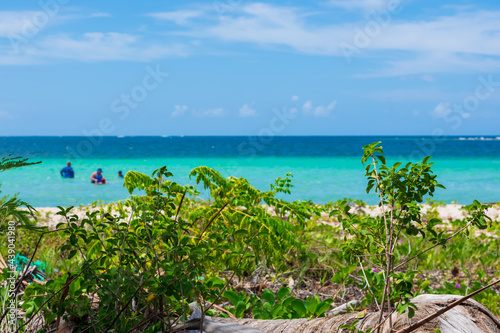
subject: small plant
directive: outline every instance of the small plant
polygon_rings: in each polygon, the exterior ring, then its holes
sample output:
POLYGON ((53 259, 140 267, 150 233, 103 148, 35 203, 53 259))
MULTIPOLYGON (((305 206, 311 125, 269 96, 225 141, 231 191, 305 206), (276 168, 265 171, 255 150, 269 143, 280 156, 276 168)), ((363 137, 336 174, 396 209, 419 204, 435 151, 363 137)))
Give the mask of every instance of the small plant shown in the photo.
POLYGON ((325 312, 329 310, 333 300, 330 298, 321 301, 317 295, 313 296, 309 296, 306 300, 301 300, 289 295, 292 290, 288 287, 282 287, 275 293, 269 289, 265 289, 260 293, 260 298, 255 295, 245 296, 244 292, 239 294, 229 290, 224 292, 223 296, 231 302, 234 306, 227 309, 238 318, 243 318, 245 311, 251 311, 255 319, 284 319, 307 318, 314 318, 323 317, 325 312))
POLYGON ((389 319, 389 325, 392 329, 391 314, 393 308, 401 313, 407 311, 409 317, 413 317, 416 306, 409 301, 414 295, 413 289, 416 272, 408 269, 408 264, 422 254, 437 246, 446 246, 447 242, 462 231, 468 235, 468 228, 473 225, 481 229, 487 228, 485 209, 489 207, 476 201, 467 209, 472 216, 464 221, 464 226, 451 234, 437 228, 442 222, 437 216, 427 220, 422 218, 420 206, 426 195, 432 196, 436 188, 445 188, 436 181, 431 169, 430 156, 424 158, 421 163, 408 163, 404 166, 399 162, 387 167, 380 141, 363 147, 364 151, 362 162, 365 167, 368 182, 366 192, 373 190, 379 199, 379 205, 382 211, 381 216, 373 217, 352 214, 347 202, 341 203, 338 209, 332 211, 330 215, 337 217, 343 228, 353 238, 346 238, 342 249, 348 262, 360 264, 361 275, 365 282, 363 286, 367 293, 365 304, 374 302, 380 311, 379 323, 389 319), (424 250, 412 248, 409 253, 402 250, 405 243, 410 243, 410 238, 417 236, 428 238, 434 245, 424 250), (385 319, 382 310, 385 306, 389 312, 385 319))
MULTIPOLYGON (((47 326, 54 321, 71 320, 86 328, 101 332, 139 330, 146 332, 164 331, 178 320, 186 320, 187 304, 194 300, 214 302, 220 298, 228 284, 222 278, 253 271, 256 264, 263 262, 270 266, 279 267, 305 254, 306 249, 301 240, 307 220, 319 210, 307 203, 289 202, 275 198, 276 193, 290 193, 291 175, 276 180, 267 192, 256 190, 246 179, 233 177, 226 179, 213 169, 202 167, 194 169, 191 174, 209 190, 212 198, 210 206, 196 199, 199 193, 193 186, 182 186, 168 179, 173 175, 163 166, 150 176, 132 170, 125 175, 124 184, 131 195, 131 199, 88 212, 82 220, 73 211, 73 207, 66 208, 60 207, 58 214, 66 221, 56 226, 64 241, 58 250, 63 260, 71 263, 73 268, 51 278, 45 285, 31 285, 26 288, 23 306, 27 314, 26 325, 41 313, 47 326), (275 211, 271 214, 260 202, 264 202, 275 211)), ((235 315, 240 316, 248 309, 248 302, 263 309, 268 308, 270 298, 256 299, 241 296, 236 302, 235 315)), ((307 303, 310 317, 322 315, 319 303, 313 308, 314 299, 307 303)))

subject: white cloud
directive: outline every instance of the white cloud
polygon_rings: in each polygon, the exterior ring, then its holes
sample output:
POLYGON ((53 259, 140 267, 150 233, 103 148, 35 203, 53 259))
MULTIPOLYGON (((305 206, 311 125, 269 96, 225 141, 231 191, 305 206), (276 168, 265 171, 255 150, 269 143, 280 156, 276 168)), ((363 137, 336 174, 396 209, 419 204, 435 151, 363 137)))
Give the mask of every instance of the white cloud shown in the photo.
POLYGON ((122 33, 111 32, 107 33, 97 32, 83 34, 81 38, 76 39, 66 35, 61 35, 51 36, 41 41, 34 47, 26 48, 26 54, 33 56, 49 58, 60 58, 92 62, 93 61, 120 60, 139 61, 148 61, 169 56, 182 56, 187 54, 186 49, 180 45, 144 45, 138 36, 122 33))
POLYGON ((218 107, 220 108, 213 108, 199 111, 193 110, 192 115, 198 117, 220 117, 226 115, 226 113, 222 107, 218 107))
POLYGON ((176 105, 174 106, 174 110, 175 111, 171 112, 171 117, 178 117, 184 115, 188 108, 186 105, 176 105))
POLYGON ((441 90, 431 87, 423 87, 421 88, 415 88, 375 89, 364 91, 349 91, 345 93, 358 98, 366 98, 386 103, 388 102, 392 103, 407 102, 434 102, 437 100, 455 100, 462 97, 455 93, 441 90))
POLYGON ((310 101, 306 101, 303 105, 303 110, 304 114, 308 114, 312 111, 313 107, 312 101, 308 100, 310 101))
POLYGON ((34 26, 33 19, 36 15, 40 15, 45 13, 38 11, 0 11, 0 37, 13 38, 15 37, 12 35, 19 35, 19 37, 28 38, 30 34, 34 33, 36 27, 34 26))
POLYGON ((190 19, 198 17, 202 15, 202 11, 186 10, 178 10, 180 11, 166 12, 160 12, 150 13, 146 15, 160 20, 165 20, 172 21, 179 25, 185 25, 190 19))
POLYGON ((355 10, 360 9, 364 11, 371 11, 382 10, 387 8, 388 0, 329 0, 329 4, 349 10, 355 10))
POLYGON ((309 100, 309 101, 305 102, 303 106, 303 111, 304 115, 308 116, 323 117, 328 117, 335 108, 336 108, 337 102, 336 100, 331 102, 329 105, 321 105, 314 107, 313 103, 309 100))
POLYGON ((295 95, 293 96, 292 96, 291 100, 294 102, 299 100, 299 97, 295 95))
MULTIPOLYGON (((319 14, 303 8, 262 3, 245 3, 224 13, 224 20, 206 20, 203 24, 197 21, 190 32, 175 32, 177 37, 195 37, 189 47, 181 44, 165 44, 164 40, 156 41, 127 33, 113 32, 93 32, 80 35, 59 34, 34 38, 17 53, 13 52, 8 35, 16 34, 22 36, 34 15, 42 12, 30 11, 0 11, 0 64, 29 64, 46 62, 51 59, 66 59, 82 61, 101 61, 112 60, 147 61, 173 56, 186 56, 195 43, 200 44, 203 38, 233 43, 247 43, 273 50, 283 49, 313 55, 343 56, 341 43, 355 44, 356 34, 366 28, 368 23, 376 21, 366 19, 346 21, 334 17, 330 21, 309 19, 319 14)), ((500 10, 476 10, 472 7, 465 10, 449 8, 439 16, 428 15, 421 19, 408 20, 406 16, 392 15, 389 25, 380 28, 380 33, 374 35, 365 47, 356 49, 365 58, 373 57, 386 63, 377 64, 376 71, 363 73, 360 77, 423 75, 421 79, 431 81, 433 73, 458 72, 497 72, 500 67, 500 10), (398 52, 396 56, 389 59, 386 55, 398 52)), ((149 13, 148 16, 185 25, 198 17, 209 16, 200 10, 180 10, 176 11, 149 13)), ((330 0, 331 5, 348 9, 373 10, 387 0, 330 0)), ((93 13, 98 17, 108 13, 93 13)))
POLYGON ((429 82, 435 82, 436 80, 433 76, 426 74, 421 76, 422 80, 429 82))
POLYGON ((240 108, 239 112, 239 116, 242 117, 254 117, 257 115, 256 111, 253 107, 248 105, 249 104, 245 104, 240 108))
MULTIPOLYGON (((393 52, 400 51, 403 56, 391 61, 386 61, 386 66, 379 66, 380 70, 365 76, 393 76, 450 72, 492 71, 500 68, 500 35, 499 31, 500 11, 460 11, 453 14, 438 16, 429 16, 425 19, 407 21, 393 13, 389 26, 381 27, 379 33, 372 37, 366 46, 356 48, 356 54, 362 54, 364 58, 376 53, 377 59, 381 58, 381 51, 393 52)), ((238 11, 230 12, 215 25, 202 27, 187 34, 199 38, 214 38, 227 42, 243 42, 261 46, 280 46, 307 54, 322 55, 344 56, 340 44, 347 43, 356 47, 355 38, 364 29, 368 21, 335 22, 328 24, 311 23, 305 19, 310 14, 298 8, 258 3, 252 3, 241 7, 238 11)), ((353 1, 355 6, 377 7, 381 1, 353 1)), ((347 3, 352 1, 341 1, 347 3)))
POLYGON ((334 54, 338 53, 338 42, 342 33, 334 29, 314 28, 310 28, 306 27, 300 14, 296 9, 287 7, 282 7, 259 3, 254 3, 242 7, 239 11, 228 13, 217 25, 210 27, 204 27, 202 30, 194 32, 193 35, 204 37, 213 37, 230 42, 244 42, 260 44, 264 44, 279 45, 295 49, 305 53, 314 54, 334 54))
POLYGON ((431 113, 432 116, 436 118, 444 118, 448 116, 452 111, 451 106, 450 108, 450 103, 446 103, 442 102, 437 105, 431 113))
POLYGON ((325 106, 321 105, 316 107, 314 111, 314 116, 321 117, 326 117, 330 115, 331 113, 335 108, 337 104, 337 101, 333 101, 327 106, 325 106))
POLYGON ((11 119, 15 118, 8 112, 6 111, 0 111, 0 119, 11 119))

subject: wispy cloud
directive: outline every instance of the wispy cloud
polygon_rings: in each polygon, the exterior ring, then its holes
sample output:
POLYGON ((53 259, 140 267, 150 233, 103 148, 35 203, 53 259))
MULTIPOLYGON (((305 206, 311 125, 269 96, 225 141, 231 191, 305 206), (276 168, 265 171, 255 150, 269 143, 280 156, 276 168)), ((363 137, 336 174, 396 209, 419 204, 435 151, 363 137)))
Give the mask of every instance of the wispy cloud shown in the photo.
POLYGON ((292 96, 291 100, 294 102, 299 100, 299 97, 295 95, 293 96, 292 96))
POLYGON ((0 37, 15 38, 15 35, 23 35, 30 32, 32 33, 35 27, 33 23, 33 17, 38 13, 43 13, 39 11, 0 11, 0 37))
MULTIPOLYGON (((451 103, 440 102, 430 113, 434 118, 443 119, 448 117, 453 111, 457 111, 456 106, 457 108, 457 104, 454 104, 453 109, 451 103)), ((463 112, 464 111, 459 108, 459 113, 461 117, 465 119, 470 117, 472 115, 471 114, 467 112, 463 112)))
POLYGON ((90 17, 93 18, 110 17, 111 17, 111 14, 102 12, 98 12, 90 14, 90 17))
POLYGON ((304 115, 308 116, 323 117, 328 117, 336 107, 337 103, 337 101, 336 100, 327 105, 322 105, 314 106, 311 100, 307 101, 303 104, 303 111, 304 115))
POLYGON ((381 10, 387 7, 388 0, 330 0, 328 3, 334 6, 340 7, 349 10, 361 10, 366 12, 371 11, 381 10))
POLYGON ((451 103, 447 103, 441 102, 432 110, 431 115, 436 118, 444 118, 448 116, 452 111, 450 104, 451 103))
MULTIPOLYGON (((429 74, 443 72, 460 72, 498 69, 500 64, 500 11, 459 11, 453 14, 431 17, 419 20, 407 21, 393 15, 389 28, 382 28, 377 36, 371 39, 361 52, 364 58, 372 56, 383 60, 383 52, 400 51, 405 56, 397 60, 386 60, 385 65, 379 66, 380 71, 370 73, 366 76, 394 76, 414 74, 429 74)), ((257 3, 242 6, 239 11, 232 12, 215 25, 201 26, 199 30, 193 30, 189 35, 199 38, 214 38, 227 42, 240 42, 251 43, 258 47, 265 45, 283 46, 305 54, 343 56, 341 43, 354 43, 357 31, 362 31, 367 21, 340 22, 331 24, 312 23, 306 20, 307 12, 299 8, 257 3)), ((381 2, 375 1, 354 1, 350 6, 366 5, 367 7, 378 6, 381 2)))
POLYGON ((196 117, 221 117, 227 114, 226 113, 224 109, 225 108, 220 107, 218 108, 213 108, 201 110, 194 110, 192 111, 192 115, 196 117))
POLYGON ((186 56, 188 53, 185 46, 178 44, 171 45, 153 44, 149 44, 142 42, 139 36, 129 34, 113 32, 106 33, 100 32, 95 32, 91 33, 85 33, 79 37, 75 37, 65 34, 60 34, 47 37, 23 48, 17 53, 6 48, 2 51, 0 47, 0 64, 8 64, 12 61, 12 57, 15 55, 27 63, 36 59, 36 61, 49 61, 52 59, 64 59, 90 62, 115 60, 138 61, 150 61, 156 59, 172 56, 186 56))
POLYGON ((435 77, 432 76, 427 74, 425 74, 421 76, 421 79, 428 82, 434 82, 436 81, 435 77))
POLYGON ((174 107, 174 111, 171 112, 171 117, 179 117, 183 115, 184 115, 188 108, 186 105, 175 105, 174 107))
POLYGON ((1 111, 0 109, 0 119, 12 119, 14 118, 10 113, 6 111, 1 111))
MULTIPOLYGON (((149 37, 139 31, 135 34, 120 32, 88 32, 83 34, 67 33, 39 36, 17 53, 12 52, 9 37, 13 34, 22 34, 37 11, 0 11, 0 64, 30 64, 50 61, 52 59, 66 59, 80 61, 104 61, 111 60, 146 61, 174 56, 186 56, 192 53, 203 40, 230 43, 247 43, 259 48, 265 47, 267 52, 297 52, 309 55, 344 56, 340 44, 353 43, 357 33, 365 28, 367 22, 366 18, 347 21, 335 17, 329 21, 315 19, 319 14, 305 7, 278 5, 257 2, 238 5, 233 10, 225 12, 223 20, 200 20, 211 16, 206 8, 148 13, 149 17, 188 26, 189 31, 169 31, 170 36, 175 35, 176 43, 167 41, 172 39, 149 37)), ((500 67, 500 10, 476 10, 472 7, 465 10, 448 8, 445 14, 410 20, 396 14, 391 17, 390 25, 380 30, 359 53, 363 60, 369 59, 377 63, 376 70, 362 72, 361 77, 420 75, 423 80, 431 81, 435 73, 452 73, 485 71, 490 72, 498 71, 500 67), (398 52, 398 57, 394 58, 394 52, 398 52)), ((388 3, 384 0, 330 0, 329 5, 321 15, 328 15, 328 10, 336 11, 340 7, 349 10, 374 10, 388 3)), ((90 16, 105 17, 109 13, 97 12, 90 16)), ((205 49, 209 43, 203 43, 205 49)))
POLYGON ((158 12, 145 14, 156 19, 163 20, 172 21, 179 25, 184 25, 189 22, 190 19, 198 17, 204 13, 202 11, 192 10, 178 10, 180 11, 164 12, 158 12))
POLYGON ((239 110, 239 116, 242 117, 253 117, 257 116, 256 110, 252 106, 248 104, 244 104, 239 110))

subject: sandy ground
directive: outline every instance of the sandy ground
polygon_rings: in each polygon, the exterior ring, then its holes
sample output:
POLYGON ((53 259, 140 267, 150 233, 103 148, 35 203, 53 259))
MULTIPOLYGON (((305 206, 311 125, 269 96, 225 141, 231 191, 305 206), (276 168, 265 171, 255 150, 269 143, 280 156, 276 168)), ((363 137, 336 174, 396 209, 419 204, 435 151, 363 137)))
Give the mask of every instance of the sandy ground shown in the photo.
MULTIPOLYGON (((423 213, 434 209, 438 215, 444 222, 458 219, 462 219, 468 216, 466 212, 462 208, 465 206, 457 204, 449 204, 433 207, 425 203, 422 207, 423 213)), ((56 207, 37 207, 36 209, 39 214, 39 223, 42 225, 46 225, 52 228, 59 223, 64 221, 63 217, 55 214, 60 210, 56 207)), ((368 215, 375 216, 381 214, 382 209, 378 206, 366 206, 364 207, 356 207, 351 211, 363 212, 368 215)), ((101 207, 89 207, 75 207, 72 212, 73 214, 77 214, 80 220, 89 212, 100 209, 101 207)), ((494 221, 500 221, 500 205, 497 204, 487 210, 487 215, 494 221)), ((324 212, 321 217, 329 221, 328 213, 324 212)))

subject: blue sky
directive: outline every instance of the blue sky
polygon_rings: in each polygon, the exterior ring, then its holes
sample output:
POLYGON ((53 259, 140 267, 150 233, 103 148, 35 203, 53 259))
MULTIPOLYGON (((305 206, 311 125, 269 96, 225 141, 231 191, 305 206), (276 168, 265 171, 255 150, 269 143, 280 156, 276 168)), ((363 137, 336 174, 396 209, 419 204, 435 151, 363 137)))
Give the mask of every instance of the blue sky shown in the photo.
POLYGON ((42 0, 38 1, 3 3, 0 12, 0 135, 362 135, 500 135, 500 3, 495 1, 342 0, 257 2, 238 0, 198 1, 98 1, 42 0))

